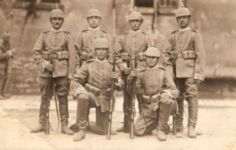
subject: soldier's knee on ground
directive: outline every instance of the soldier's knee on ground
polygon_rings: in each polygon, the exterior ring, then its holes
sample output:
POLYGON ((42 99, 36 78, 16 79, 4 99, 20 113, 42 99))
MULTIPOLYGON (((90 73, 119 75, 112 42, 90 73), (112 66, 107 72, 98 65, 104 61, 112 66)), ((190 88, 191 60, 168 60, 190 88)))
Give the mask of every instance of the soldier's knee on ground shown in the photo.
POLYGON ((138 136, 143 136, 145 132, 145 128, 141 128, 136 125, 135 124, 134 131, 135 135, 138 136))

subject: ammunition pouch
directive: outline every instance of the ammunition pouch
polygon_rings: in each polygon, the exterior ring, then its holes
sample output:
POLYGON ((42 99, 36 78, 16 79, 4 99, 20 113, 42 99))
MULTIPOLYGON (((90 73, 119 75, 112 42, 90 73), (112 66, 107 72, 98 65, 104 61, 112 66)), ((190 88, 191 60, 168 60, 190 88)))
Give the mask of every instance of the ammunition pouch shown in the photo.
MULTIPOLYGON (((130 61, 132 58, 132 56, 127 53, 122 53, 121 56, 122 60, 125 61, 130 61)), ((135 55, 135 59, 137 59, 139 61, 144 61, 145 59, 145 57, 144 53, 140 52, 142 53, 139 53, 135 55)))
POLYGON ((64 60, 68 60, 69 59, 69 55, 68 51, 60 51, 56 52, 42 51, 42 57, 47 60, 53 59, 64 60))
POLYGON ((85 83, 85 89, 89 92, 93 93, 95 95, 100 95, 109 96, 110 98, 111 94, 111 88, 108 88, 104 90, 105 89, 100 89, 92 85, 87 83, 86 85, 85 83))
POLYGON ((186 59, 195 59, 196 58, 196 54, 195 51, 191 50, 186 50, 188 51, 183 51, 182 54, 183 58, 186 59))
POLYGON ((179 53, 175 52, 171 52, 170 54, 170 58, 175 59, 181 58, 186 59, 195 59, 196 58, 196 54, 195 51, 191 50, 186 50, 184 51, 179 53))

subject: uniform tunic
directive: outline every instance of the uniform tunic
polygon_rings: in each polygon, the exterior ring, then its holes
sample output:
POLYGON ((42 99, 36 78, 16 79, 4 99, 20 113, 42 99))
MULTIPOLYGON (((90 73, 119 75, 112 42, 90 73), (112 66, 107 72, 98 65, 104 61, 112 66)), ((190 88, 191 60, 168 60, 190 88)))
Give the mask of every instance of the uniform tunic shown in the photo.
MULTIPOLYGON (((162 67, 157 65, 153 68, 149 68, 149 67, 139 72, 137 80, 137 83, 138 91, 140 91, 141 99, 141 111, 140 115, 136 121, 135 126, 135 130, 137 135, 142 135, 146 133, 149 133, 158 126, 158 117, 159 119, 158 113, 155 109, 154 111, 154 105, 159 105, 159 102, 162 102, 159 97, 144 99, 143 96, 144 95, 147 97, 156 95, 160 94, 163 90, 168 91, 169 94, 172 100, 178 96, 178 91, 176 87, 174 82, 172 73, 168 70, 166 70, 162 67)), ((168 115, 163 117, 169 118, 169 113, 168 115)), ((168 107, 172 107, 171 105, 168 107)))
POLYGON ((49 57, 49 59, 44 57, 44 53, 50 57, 52 57, 49 55, 53 55, 56 57, 51 59, 53 59, 51 63, 54 65, 54 69, 52 73, 53 78, 54 77, 66 77, 73 73, 75 69, 75 58, 76 54, 74 48, 73 41, 70 33, 66 31, 59 30, 57 31, 52 29, 48 31, 46 31, 41 33, 35 44, 33 49, 34 51, 34 56, 36 59, 37 63, 39 63, 40 69, 40 77, 50 77, 51 73, 43 68, 43 62, 46 61, 51 61, 49 57), (59 58, 60 52, 68 52, 68 56, 67 60, 66 58, 61 59, 59 58))
MULTIPOLYGON (((95 59, 91 59, 82 65, 82 67, 76 70, 76 74, 74 76, 74 89, 76 89, 74 94, 77 95, 82 93, 86 95, 89 95, 89 91, 83 87, 85 86, 83 85, 87 84, 91 85, 99 89, 100 90, 106 90, 111 88, 112 82, 112 64, 107 60, 99 61, 101 60, 95 59)), ((94 99, 96 102, 97 106, 101 106, 102 113, 109 110, 109 101, 111 97, 107 96, 103 97, 105 96, 99 97, 98 95, 94 95, 96 99, 94 99)), ((121 87, 123 83, 119 76, 118 81, 118 82, 121 87)))
POLYGON ((165 48, 164 54, 167 65, 171 65, 173 61, 173 60, 169 54, 174 52, 179 55, 180 56, 174 59, 176 59, 174 63, 176 77, 179 78, 186 78, 191 77, 195 79, 204 80, 205 51, 203 43, 201 36, 197 31, 193 30, 189 27, 188 27, 184 29, 175 30, 177 31, 172 32, 171 36, 165 48), (191 51, 195 54, 195 58, 186 58, 186 59, 181 56, 185 51, 191 51))

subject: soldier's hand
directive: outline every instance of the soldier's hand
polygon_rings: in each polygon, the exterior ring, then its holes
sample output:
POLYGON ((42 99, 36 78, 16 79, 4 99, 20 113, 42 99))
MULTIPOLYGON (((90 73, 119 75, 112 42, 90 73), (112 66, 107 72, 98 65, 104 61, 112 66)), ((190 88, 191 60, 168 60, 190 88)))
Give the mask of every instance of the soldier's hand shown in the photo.
POLYGON ((43 64, 43 68, 44 68, 48 71, 52 72, 54 67, 53 66, 50 62, 46 61, 44 61, 43 64))
POLYGON ((125 66, 125 67, 122 68, 122 70, 126 76, 127 75, 131 72, 131 69, 125 66))
POLYGON ((112 76, 111 78, 115 80, 119 79, 118 78, 118 75, 115 71, 114 73, 113 71, 112 76))

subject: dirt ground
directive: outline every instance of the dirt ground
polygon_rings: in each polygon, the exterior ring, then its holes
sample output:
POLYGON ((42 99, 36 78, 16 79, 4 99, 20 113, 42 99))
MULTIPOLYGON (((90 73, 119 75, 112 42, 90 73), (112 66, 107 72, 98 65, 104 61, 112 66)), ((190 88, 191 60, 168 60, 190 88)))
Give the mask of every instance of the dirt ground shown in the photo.
MULTIPOLYGON (((50 135, 46 135, 43 133, 33 134, 29 133, 30 129, 38 123, 38 110, 40 102, 40 96, 15 96, 8 100, 0 101, 0 139, 1 143, 0 150, 65 150, 110 150, 119 150, 130 149, 141 150, 146 149, 150 150, 154 149, 163 150, 205 150, 209 149, 220 150, 236 150, 236 100, 232 99, 211 100, 201 99, 199 103, 199 118, 197 130, 203 134, 194 139, 188 138, 186 134, 187 130, 186 127, 184 138, 178 139, 170 133, 168 136, 168 140, 164 142, 159 142, 155 136, 149 135, 142 137, 136 137, 133 140, 129 139, 129 134, 119 133, 117 135, 113 135, 111 140, 107 140, 105 136, 97 135, 90 132, 87 133, 85 140, 78 142, 73 142, 73 136, 71 136, 60 134, 60 130, 57 122, 54 101, 51 101, 50 121, 53 130, 50 135)), ((116 108, 113 117, 113 128, 116 129, 122 125, 122 100, 119 96, 116 101, 116 108)), ((76 101, 70 100, 69 104, 70 114, 69 121, 71 125, 75 120, 76 106, 76 101)), ((90 120, 93 121, 95 117, 94 109, 91 109, 90 114, 90 120)), ((185 112, 185 125, 187 115, 185 112)), ((171 118, 169 124, 173 123, 171 118)))

